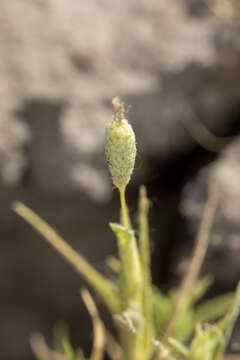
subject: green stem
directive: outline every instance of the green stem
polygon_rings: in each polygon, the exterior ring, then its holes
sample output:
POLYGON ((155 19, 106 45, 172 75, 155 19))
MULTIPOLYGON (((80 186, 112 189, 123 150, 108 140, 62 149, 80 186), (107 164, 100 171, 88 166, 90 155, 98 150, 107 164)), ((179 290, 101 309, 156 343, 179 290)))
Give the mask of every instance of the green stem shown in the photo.
POLYGON ((130 229, 131 227, 130 219, 129 217, 128 210, 126 202, 125 193, 125 187, 119 189, 120 195, 121 210, 122 222, 123 226, 127 229, 130 229))
POLYGON ((110 223, 110 226, 117 238, 118 242, 118 246, 120 261, 120 275, 121 292, 125 306, 125 309, 130 308, 134 309, 141 313, 142 303, 142 279, 141 266, 137 246, 136 241, 133 230, 127 229, 123 226, 118 224, 110 223))
POLYGON ((139 211, 139 236, 140 256, 141 262, 143 275, 143 279, 144 285, 149 285, 151 281, 150 270, 150 253, 149 238, 148 213, 148 201, 146 193, 146 190, 144 186, 140 187, 139 211))
POLYGON ((141 185, 140 189, 139 208, 139 237, 140 257, 142 273, 143 288, 142 297, 142 309, 144 321, 143 350, 146 358, 149 358, 151 349, 151 340, 153 336, 152 313, 151 290, 150 260, 149 232, 148 219, 148 201, 145 187, 141 185))
POLYGON ((120 274, 119 274, 123 300, 125 307, 125 316, 129 316, 130 320, 133 321, 135 327, 135 331, 133 334, 128 328, 120 327, 120 340, 123 351, 123 360, 146 360, 143 341, 144 339, 144 325, 142 313, 142 295, 143 291, 142 286, 142 272, 140 258, 136 240, 134 233, 132 229, 125 198, 125 188, 120 188, 121 218, 122 225, 110 223, 110 226, 114 232, 118 240, 118 244, 120 260, 120 274))
POLYGON ((81 275, 92 287, 95 290, 112 313, 118 313, 121 309, 121 302, 119 297, 118 290, 112 282, 105 278, 99 273, 78 253, 59 236, 50 226, 28 207, 21 203, 17 201, 13 206, 14 211, 20 216, 41 234, 81 275))
POLYGON ((185 276, 179 290, 176 301, 171 318, 164 335, 164 341, 170 336, 178 322, 182 312, 187 304, 187 299, 191 291, 194 287, 198 278, 201 268, 205 256, 207 251, 211 228, 213 224, 214 218, 215 213, 217 208, 219 195, 219 190, 217 184, 214 182, 209 184, 209 196, 207 202, 205 206, 195 247, 194 252, 188 271, 185 276))

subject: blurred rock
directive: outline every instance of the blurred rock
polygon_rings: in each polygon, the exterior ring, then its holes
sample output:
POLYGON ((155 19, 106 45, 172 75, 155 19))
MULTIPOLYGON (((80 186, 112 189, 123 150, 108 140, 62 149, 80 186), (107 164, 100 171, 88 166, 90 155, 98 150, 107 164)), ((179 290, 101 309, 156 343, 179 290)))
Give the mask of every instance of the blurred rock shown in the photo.
MULTIPOLYGON (((181 206, 182 212, 188 221, 190 232, 192 237, 196 235, 207 197, 207 189, 209 181, 215 181, 219 189, 220 195, 218 208, 215 217, 210 237, 210 241, 209 248, 204 266, 203 271, 213 275, 217 286, 221 288, 230 290, 234 288, 239 280, 240 274, 240 265, 239 261, 240 251, 240 214, 239 210, 240 204, 240 165, 239 161, 240 145, 240 139, 238 138, 223 151, 216 163, 201 170, 194 180, 187 184, 183 192, 181 206)), ((185 249, 185 257, 186 255, 186 247, 185 249)))
MULTIPOLYGON (((1 22, 0 63, 1 123, 6 129, 0 136, 1 155, 0 174, 4 183, 21 183, 25 173, 31 174, 30 180, 38 190, 60 193, 81 190, 101 202, 111 194, 103 157, 104 124, 111 119, 110 99, 117 93, 131 104, 133 121, 143 157, 151 155, 165 157, 182 152, 194 142, 181 122, 181 118, 189 117, 185 104, 189 104, 210 129, 224 133, 228 131, 229 121, 228 115, 239 101, 240 88, 239 61, 240 45, 238 28, 215 16, 205 7, 204 16, 197 16, 190 11, 193 4, 183 0, 170 4, 166 1, 124 1, 113 6, 110 0, 100 2, 92 0, 85 4, 73 1, 66 3, 60 0, 18 1, 2 0, 0 6, 1 22), (15 142, 14 151, 9 149, 11 142, 15 142), (5 146, 6 139, 11 138, 9 144, 5 146)), ((146 167, 143 160, 142 174, 146 167)))

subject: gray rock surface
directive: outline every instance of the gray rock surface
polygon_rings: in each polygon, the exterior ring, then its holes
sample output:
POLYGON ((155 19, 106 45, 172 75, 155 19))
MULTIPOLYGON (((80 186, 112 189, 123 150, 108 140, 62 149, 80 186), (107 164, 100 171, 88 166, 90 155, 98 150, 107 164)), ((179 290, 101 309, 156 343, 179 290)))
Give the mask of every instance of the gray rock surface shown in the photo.
MULTIPOLYGON (((145 158, 152 154, 166 157, 170 154, 183 151, 192 144, 192 139, 185 130, 180 120, 190 116, 185 108, 185 102, 195 109, 204 122, 214 129, 223 129, 228 122, 222 114, 228 112, 239 100, 239 61, 240 43, 237 27, 217 18, 205 7, 204 16, 192 16, 189 2, 181 1, 169 3, 165 1, 124 1, 114 5, 108 0, 101 2, 92 0, 85 3, 73 1, 54 1, 2 0, 0 6, 1 22, 0 63, 1 95, 0 126, 5 128, 0 135, 0 172, 3 183, 20 185, 26 171, 30 169, 31 179, 37 189, 57 193, 77 191, 83 191, 96 200, 102 201, 111 194, 106 171, 103 167, 103 154, 104 124, 111 119, 110 99, 118 93, 132 106, 131 116, 139 137, 138 142, 145 158)), ((143 173, 146 166, 143 161, 143 173)))
POLYGON ((204 266, 204 271, 213 275, 218 286, 227 289, 231 289, 238 283, 240 276, 240 265, 239 261, 240 249, 240 214, 239 210, 240 206, 240 164, 239 160, 240 148, 240 139, 236 138, 234 142, 226 147, 216 162, 201 170, 195 179, 186 185, 182 195, 181 210, 184 215, 188 220, 189 228, 192 235, 196 237, 197 230, 202 216, 204 205, 207 199, 207 190, 209 181, 214 181, 219 190, 219 202, 211 232, 208 252, 204 266))

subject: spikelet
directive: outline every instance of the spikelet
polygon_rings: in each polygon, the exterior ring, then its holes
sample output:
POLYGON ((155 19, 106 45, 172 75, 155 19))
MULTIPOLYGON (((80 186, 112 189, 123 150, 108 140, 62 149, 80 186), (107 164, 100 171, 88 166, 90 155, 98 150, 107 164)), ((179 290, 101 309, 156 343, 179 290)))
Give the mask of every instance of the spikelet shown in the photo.
POLYGON ((131 125, 129 124, 127 119, 124 118, 124 107, 120 102, 118 97, 115 97, 112 102, 114 107, 115 115, 110 125, 106 127, 105 144, 105 149, 106 157, 111 175, 113 180, 114 185, 120 190, 124 189, 127 185, 129 181, 134 168, 135 159, 136 155, 136 141, 134 132, 131 125))

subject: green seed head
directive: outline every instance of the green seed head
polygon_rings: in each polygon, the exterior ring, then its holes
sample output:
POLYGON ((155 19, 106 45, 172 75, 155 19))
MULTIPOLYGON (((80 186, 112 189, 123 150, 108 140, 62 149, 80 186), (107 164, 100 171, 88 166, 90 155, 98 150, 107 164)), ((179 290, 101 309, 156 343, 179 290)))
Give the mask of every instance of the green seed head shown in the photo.
POLYGON ((106 129, 105 144, 105 149, 106 157, 111 175, 113 180, 114 185, 120 190, 125 188, 129 181, 133 170, 135 161, 136 153, 136 141, 134 132, 131 126, 128 122, 124 117, 124 107, 120 102, 118 96, 112 100, 115 112, 114 118, 110 124, 106 129))

